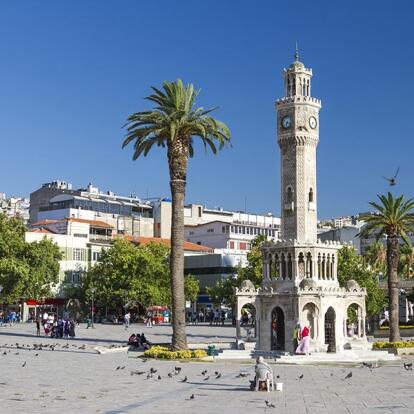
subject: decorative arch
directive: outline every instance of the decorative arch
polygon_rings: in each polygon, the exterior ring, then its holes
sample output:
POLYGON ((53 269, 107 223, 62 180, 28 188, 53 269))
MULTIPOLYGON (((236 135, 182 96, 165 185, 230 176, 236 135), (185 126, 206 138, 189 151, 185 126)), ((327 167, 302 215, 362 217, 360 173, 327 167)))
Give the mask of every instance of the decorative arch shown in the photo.
POLYGON ((272 311, 271 316, 271 350, 285 350, 285 313, 280 306, 276 306, 272 311))
POLYGON ((287 185, 286 192, 286 203, 292 203, 293 201, 293 190, 291 185, 289 185, 288 187, 287 185))
POLYGON ((309 278, 313 278, 313 266, 312 255, 309 251, 306 255, 306 277, 309 278))
POLYGON ((336 318, 336 313, 333 307, 329 307, 326 312, 324 317, 325 333, 325 342, 328 346, 327 348, 327 352, 332 352, 332 353, 336 352, 336 336, 335 332, 336 318))
POLYGON ((312 187, 310 187, 308 195, 308 202, 313 203, 314 201, 314 195, 312 187))
POLYGON ((302 316, 301 321, 308 326, 310 332, 310 336, 312 340, 318 338, 319 334, 318 324, 319 308, 314 302, 308 302, 303 306, 302 311, 302 316))
POLYGON ((305 257, 302 251, 298 255, 298 274, 299 278, 304 278, 305 276, 305 257))
POLYGON ((345 324, 346 322, 345 328, 346 336, 353 338, 353 337, 362 338, 365 334, 365 315, 363 314, 363 310, 362 305, 354 301, 347 305, 346 312, 346 319, 345 324))

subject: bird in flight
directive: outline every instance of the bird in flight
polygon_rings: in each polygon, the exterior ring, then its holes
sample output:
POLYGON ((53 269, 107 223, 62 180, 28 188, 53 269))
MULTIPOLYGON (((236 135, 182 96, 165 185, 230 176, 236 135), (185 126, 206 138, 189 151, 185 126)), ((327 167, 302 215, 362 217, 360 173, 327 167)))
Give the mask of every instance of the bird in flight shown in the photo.
POLYGON ((399 172, 399 169, 401 168, 398 167, 395 174, 392 178, 384 177, 383 178, 388 181, 390 186, 395 186, 397 182, 396 179, 399 172))

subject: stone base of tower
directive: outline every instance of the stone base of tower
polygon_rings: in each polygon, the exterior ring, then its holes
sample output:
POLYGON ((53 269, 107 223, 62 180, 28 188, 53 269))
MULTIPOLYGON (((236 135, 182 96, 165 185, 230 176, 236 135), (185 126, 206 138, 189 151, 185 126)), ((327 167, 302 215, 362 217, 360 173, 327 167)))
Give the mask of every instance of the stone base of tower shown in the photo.
MULTIPOLYGON (((256 314, 255 332, 256 336, 256 349, 266 352, 275 351, 286 351, 293 355, 297 349, 294 340, 294 334, 297 324, 308 327, 310 331, 310 352, 338 352, 348 349, 368 350, 369 346, 365 333, 365 289, 361 288, 354 282, 349 283, 345 289, 338 286, 319 286, 305 279, 298 287, 288 283, 280 283, 270 280, 257 290, 246 281, 242 287, 237 292, 237 309, 239 316, 244 306, 249 304, 254 307, 256 314), (351 306, 353 316, 349 317, 348 310, 351 306)), ((240 327, 238 322, 237 336, 239 340, 243 340, 240 327)))

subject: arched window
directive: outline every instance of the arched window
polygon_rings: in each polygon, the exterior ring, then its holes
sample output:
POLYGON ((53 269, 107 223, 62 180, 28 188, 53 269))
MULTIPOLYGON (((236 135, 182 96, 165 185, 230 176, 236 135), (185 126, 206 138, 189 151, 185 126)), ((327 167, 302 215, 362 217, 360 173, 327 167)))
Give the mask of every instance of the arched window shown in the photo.
POLYGON ((293 275, 293 264, 291 255, 289 252, 288 257, 288 264, 287 268, 288 278, 291 279, 292 279, 293 275))
POLYGON ((314 189, 310 188, 308 198, 308 200, 310 203, 314 201, 313 190, 314 189))
POLYGON ((306 277, 309 278, 313 278, 312 260, 312 256, 310 252, 308 252, 306 256, 306 277))
POLYGON ((311 95, 310 94, 310 82, 311 81, 307 80, 307 96, 311 95))

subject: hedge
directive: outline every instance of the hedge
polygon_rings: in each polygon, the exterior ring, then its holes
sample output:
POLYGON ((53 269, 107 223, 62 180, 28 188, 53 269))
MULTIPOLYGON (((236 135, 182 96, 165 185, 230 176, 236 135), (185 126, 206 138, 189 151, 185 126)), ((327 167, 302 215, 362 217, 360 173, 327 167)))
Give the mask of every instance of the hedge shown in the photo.
POLYGON ((203 358, 207 356, 207 352, 201 349, 193 350, 186 350, 172 351, 166 347, 159 346, 155 346, 144 352, 144 356, 149 358, 170 359, 186 359, 199 358, 203 358))
POLYGON ((403 348, 414 347, 414 341, 410 340, 410 341, 387 342, 382 341, 376 342, 373 345, 373 349, 393 348, 403 348))
MULTIPOLYGON (((414 325, 399 325, 399 329, 414 329, 414 325)), ((383 330, 389 330, 389 326, 382 326, 378 329, 383 330)))

